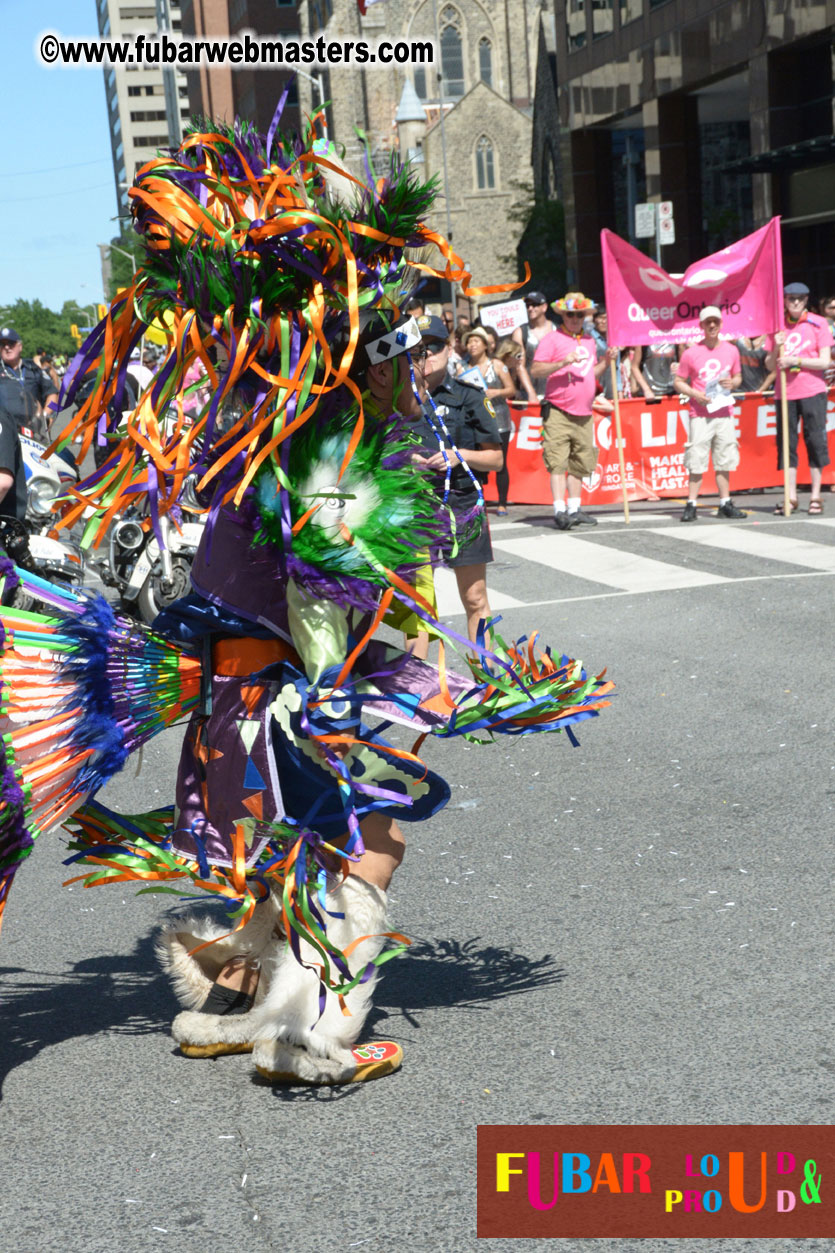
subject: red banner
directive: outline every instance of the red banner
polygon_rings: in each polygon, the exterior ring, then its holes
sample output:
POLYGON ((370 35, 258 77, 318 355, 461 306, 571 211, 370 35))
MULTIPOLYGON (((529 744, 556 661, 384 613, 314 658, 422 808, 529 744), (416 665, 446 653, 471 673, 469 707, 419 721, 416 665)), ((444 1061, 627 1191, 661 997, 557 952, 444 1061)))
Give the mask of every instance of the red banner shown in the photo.
MULTIPOLYGON (((686 496, 689 476, 682 462, 687 431, 688 412, 676 396, 653 402, 640 399, 621 401, 620 406, 628 496, 631 501, 686 496)), ((776 431, 780 413, 773 398, 751 393, 735 404, 734 414, 740 441, 740 468, 730 476, 733 491, 782 485, 783 477, 777 468, 776 431)), ((541 419, 539 406, 511 407, 514 429, 508 453, 510 483, 509 500, 514 503, 551 504, 550 481, 541 456, 541 419)), ((623 499, 613 414, 595 414, 595 443, 599 451, 598 467, 583 486, 583 500, 591 504, 617 504, 623 499)), ((830 457, 835 462, 835 388, 829 392, 827 423, 830 457)), ((800 438, 798 480, 802 484, 810 481, 805 446, 800 438)), ((712 467, 704 477, 701 494, 709 495, 717 492, 712 467)), ((835 463, 822 471, 824 485, 835 482, 835 463)), ((490 502, 496 499, 493 475, 484 493, 490 502)))

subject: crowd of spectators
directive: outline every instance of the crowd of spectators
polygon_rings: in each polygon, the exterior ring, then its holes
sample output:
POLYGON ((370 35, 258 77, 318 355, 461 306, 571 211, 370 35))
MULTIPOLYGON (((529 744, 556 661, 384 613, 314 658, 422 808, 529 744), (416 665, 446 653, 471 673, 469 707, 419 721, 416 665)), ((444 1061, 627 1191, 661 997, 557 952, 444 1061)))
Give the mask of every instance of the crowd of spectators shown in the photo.
MULTIPOLYGON (((561 301, 550 301, 543 291, 533 290, 523 297, 527 321, 500 339, 492 327, 461 313, 456 318, 451 305, 443 305, 439 314, 448 334, 448 371, 450 376, 483 386, 496 416, 503 453, 503 468, 496 475, 499 516, 506 515, 509 490, 507 451, 512 434, 512 409, 538 404, 547 428, 549 375, 533 363, 542 340, 564 328, 561 301)), ((685 400, 688 394, 679 384, 681 361, 688 347, 671 339, 648 346, 618 346, 615 354, 608 353, 608 313, 601 302, 586 301, 581 334, 593 342, 597 366, 593 371, 596 380, 594 406, 598 409, 609 409, 616 388, 619 399, 642 398, 650 402, 679 394, 685 400)), ((774 340, 764 335, 726 340, 738 353, 739 369, 729 375, 735 399, 747 394, 773 394, 778 371, 774 340)), ((808 311, 809 289, 803 284, 794 284, 803 300, 795 301, 799 318, 827 329, 818 337, 835 345, 835 295, 822 296, 815 305, 817 312, 808 311)), ((790 408, 790 455, 795 462, 798 426, 808 427, 812 445, 812 470, 825 454, 814 444, 813 419, 803 409, 814 410, 820 402, 801 396, 790 408)), ((835 383, 835 362, 829 360, 803 372, 813 378, 813 383, 798 385, 814 395, 835 383)), ((409 312, 424 313, 426 308, 420 298, 413 298, 406 307, 409 312)), ((732 508, 726 490, 720 491, 720 506, 730 517, 732 508)), ((798 370, 788 370, 788 396, 799 389, 792 377, 798 370)), ((813 490, 813 507, 816 512, 820 502, 820 490, 813 490)), ((695 497, 687 514, 689 521, 695 514, 695 497)), ((787 327, 792 315, 787 301, 787 327)))

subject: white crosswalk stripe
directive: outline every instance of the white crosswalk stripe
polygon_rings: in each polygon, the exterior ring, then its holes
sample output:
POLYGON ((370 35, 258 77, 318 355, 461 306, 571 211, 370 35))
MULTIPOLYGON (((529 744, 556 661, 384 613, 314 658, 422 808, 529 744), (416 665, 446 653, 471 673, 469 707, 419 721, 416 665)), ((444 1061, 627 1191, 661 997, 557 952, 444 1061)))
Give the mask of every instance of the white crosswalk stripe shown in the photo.
POLYGON ((493 549, 506 553, 615 589, 634 593, 686 587, 702 586, 726 581, 723 577, 644 557, 617 549, 571 537, 568 544, 557 544, 558 536, 547 535, 529 539, 493 540, 493 549))
POLYGON ((824 542, 819 543, 783 534, 777 535, 770 533, 767 528, 750 529, 736 525, 715 527, 708 530, 699 530, 694 527, 664 528, 654 532, 691 543, 746 555, 779 561, 820 571, 835 572, 835 547, 828 533, 824 542))
MULTIPOLYGON (((453 570, 441 567, 435 570, 435 591, 440 619, 463 612, 456 578, 453 570)), ((489 592, 490 606, 495 613, 509 608, 520 607, 527 603, 492 587, 489 592)))
MULTIPOLYGON (((804 519, 799 535, 791 532, 797 524, 767 517, 745 523, 700 522, 688 527, 664 517, 635 515, 631 526, 605 522, 597 528, 564 534, 525 522, 506 520, 490 523, 496 564, 488 567, 488 589, 492 609, 497 613, 513 608, 661 592, 776 579, 818 577, 835 574, 835 518, 804 519)), ((436 571, 436 585, 441 616, 448 618, 463 614, 453 571, 436 571)))

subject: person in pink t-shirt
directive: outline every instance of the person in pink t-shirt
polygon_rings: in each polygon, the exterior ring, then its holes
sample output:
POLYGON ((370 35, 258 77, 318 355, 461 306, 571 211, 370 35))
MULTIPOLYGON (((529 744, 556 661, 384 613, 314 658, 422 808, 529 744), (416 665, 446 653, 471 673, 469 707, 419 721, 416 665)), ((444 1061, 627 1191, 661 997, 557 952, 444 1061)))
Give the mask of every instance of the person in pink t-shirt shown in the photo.
POLYGON ((555 302, 553 307, 562 317, 563 326, 545 335, 537 346, 530 369, 531 378, 546 379, 542 437, 544 462, 550 474, 556 527, 561 530, 568 530, 581 524, 596 525, 596 518, 580 510, 581 479, 593 472, 597 462, 597 450, 594 446, 592 408, 596 391, 596 380, 617 356, 616 348, 609 348, 598 363, 595 340, 583 332, 584 317, 594 308, 593 302, 579 292, 569 292, 565 297, 555 302))
MULTIPOLYGON (((771 370, 776 368, 775 397, 782 398, 784 384, 788 411, 789 441, 789 512, 797 509, 797 453, 799 420, 803 422, 803 436, 809 461, 811 485, 810 514, 822 514, 821 491, 822 469, 830 463, 826 427, 827 393, 825 374, 830 365, 832 336, 826 319, 806 312, 810 290, 804 283, 792 283, 784 286, 785 329, 768 337, 766 365, 771 370)), ((782 426, 778 412, 777 431, 778 467, 783 470, 782 426)), ((773 511, 783 516, 784 506, 781 501, 773 511)))
POLYGON ((715 517, 744 518, 746 514, 734 505, 730 497, 729 476, 739 465, 739 450, 733 413, 734 400, 732 391, 741 385, 741 362, 738 350, 733 344, 719 339, 721 313, 717 306, 706 306, 700 314, 701 342, 687 348, 682 355, 674 381, 675 390, 689 399, 689 431, 684 454, 684 464, 689 473, 688 499, 681 517, 683 523, 697 519, 697 499, 711 455, 719 494, 719 504, 715 517))

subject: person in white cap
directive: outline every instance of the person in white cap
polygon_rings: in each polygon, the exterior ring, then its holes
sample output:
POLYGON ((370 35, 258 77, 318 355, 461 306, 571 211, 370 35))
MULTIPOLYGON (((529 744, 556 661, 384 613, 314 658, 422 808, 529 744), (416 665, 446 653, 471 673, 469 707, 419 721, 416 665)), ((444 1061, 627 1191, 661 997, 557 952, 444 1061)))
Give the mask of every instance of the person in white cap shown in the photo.
POLYGON ((739 450, 733 415, 733 390, 741 385, 741 362, 738 350, 733 344, 719 339, 721 312, 717 306, 706 306, 700 314, 701 341, 687 348, 681 358, 674 384, 676 391, 689 399, 689 434, 685 447, 684 464, 689 473, 688 499, 681 517, 683 523, 697 519, 697 499, 711 454, 719 497, 719 506, 714 516, 735 519, 745 518, 746 514, 735 506, 730 496, 729 474, 739 466, 739 450))

